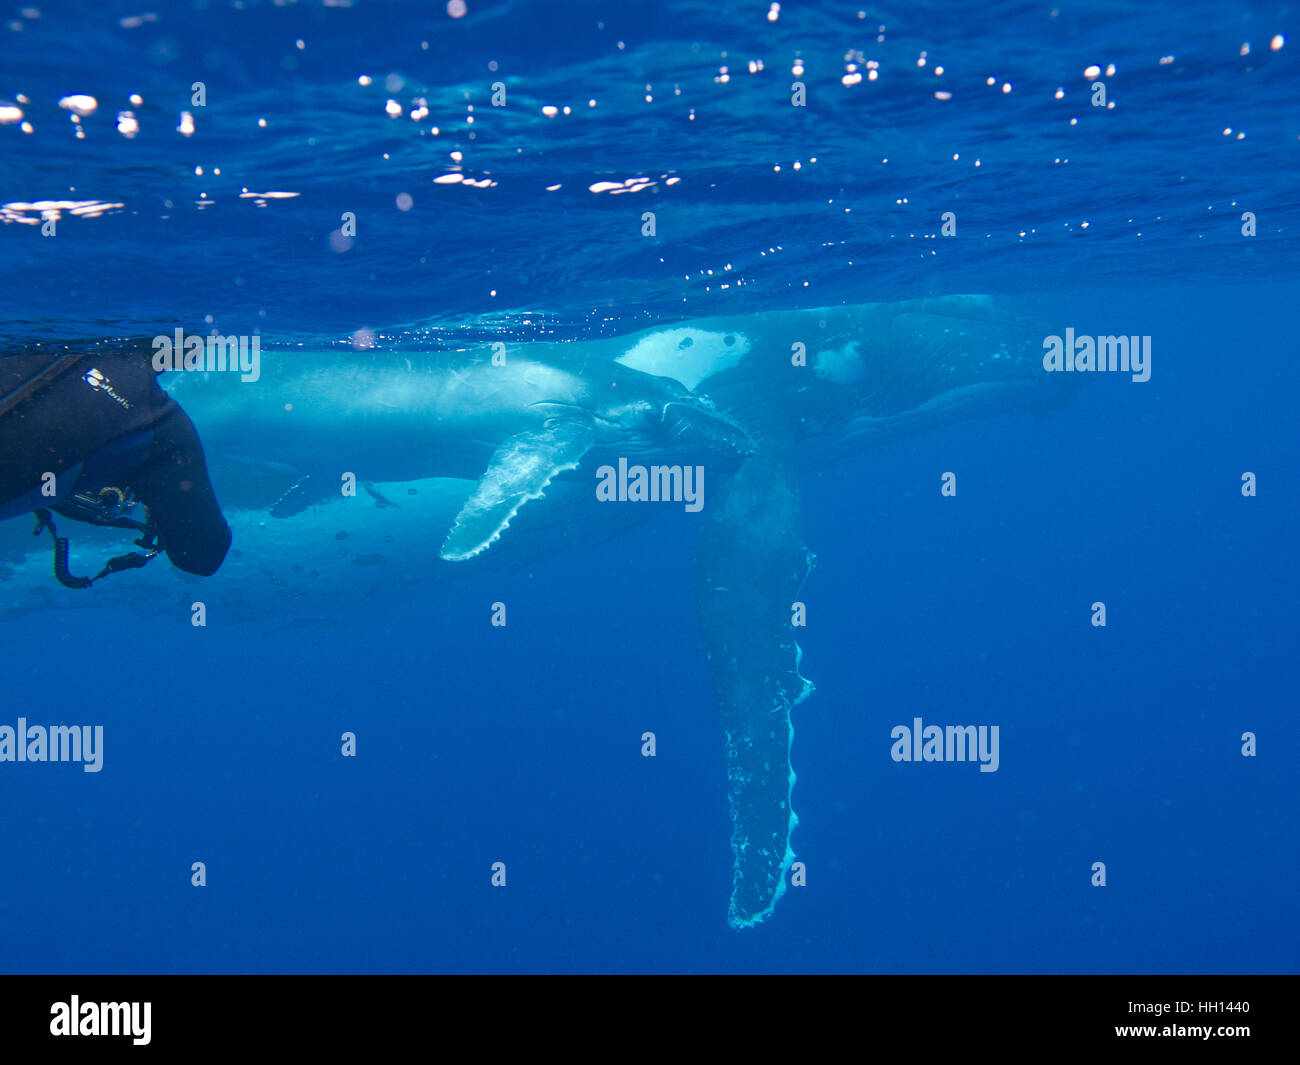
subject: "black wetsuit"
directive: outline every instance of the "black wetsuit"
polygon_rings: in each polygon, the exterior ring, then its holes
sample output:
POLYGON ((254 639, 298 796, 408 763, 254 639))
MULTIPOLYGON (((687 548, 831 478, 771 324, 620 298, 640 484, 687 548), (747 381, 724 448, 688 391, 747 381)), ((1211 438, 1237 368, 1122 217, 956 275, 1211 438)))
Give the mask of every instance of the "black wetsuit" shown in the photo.
POLYGON ((59 347, 0 355, 0 520, 56 505, 76 494, 112 486, 130 490, 147 507, 151 524, 171 563, 185 571, 207 577, 221 567, 232 536, 211 486, 201 442, 189 416, 158 386, 148 347, 139 345, 83 345, 68 352, 59 347), (42 494, 46 473, 54 474, 55 495, 42 494), (33 382, 35 386, 15 405, 11 400, 33 382))

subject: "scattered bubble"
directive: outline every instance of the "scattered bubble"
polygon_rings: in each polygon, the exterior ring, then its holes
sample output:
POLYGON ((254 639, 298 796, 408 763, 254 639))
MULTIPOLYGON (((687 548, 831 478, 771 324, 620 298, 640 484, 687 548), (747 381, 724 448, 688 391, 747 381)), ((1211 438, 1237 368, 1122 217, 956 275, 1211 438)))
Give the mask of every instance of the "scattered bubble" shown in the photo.
POLYGON ((92 114, 98 108, 98 101, 92 96, 81 94, 76 94, 63 97, 59 101, 60 107, 82 117, 92 114))

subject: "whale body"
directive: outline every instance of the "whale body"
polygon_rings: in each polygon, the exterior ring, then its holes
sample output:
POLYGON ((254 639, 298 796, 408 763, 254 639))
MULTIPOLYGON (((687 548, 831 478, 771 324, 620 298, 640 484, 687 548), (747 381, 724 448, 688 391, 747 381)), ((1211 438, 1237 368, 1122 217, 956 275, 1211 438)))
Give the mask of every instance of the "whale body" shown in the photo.
POLYGON ((200 427, 206 448, 219 453, 248 441, 281 469, 336 487, 345 472, 360 481, 402 481, 434 477, 478 480, 477 488, 461 509, 439 552, 443 560, 462 561, 482 553, 498 539, 524 504, 542 497, 554 478, 576 468, 588 453, 624 457, 676 450, 734 466, 753 444, 736 425, 677 382, 605 360, 594 360, 575 345, 548 345, 548 353, 496 346, 469 352, 348 354, 326 351, 267 352, 258 380, 250 382, 231 372, 207 371, 168 387, 200 427))

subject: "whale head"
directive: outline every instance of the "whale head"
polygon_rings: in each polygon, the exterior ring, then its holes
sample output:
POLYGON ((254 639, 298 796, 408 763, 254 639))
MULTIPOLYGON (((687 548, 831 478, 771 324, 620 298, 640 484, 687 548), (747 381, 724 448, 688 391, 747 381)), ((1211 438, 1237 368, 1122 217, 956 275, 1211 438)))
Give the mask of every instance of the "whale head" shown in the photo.
POLYGON ((739 424, 717 410, 708 398, 685 392, 663 404, 660 414, 661 429, 668 441, 699 449, 708 456, 733 461, 736 465, 755 450, 755 443, 739 424))
POLYGON ((672 455, 695 462, 707 461, 733 468, 756 449, 754 441, 734 418, 720 410, 711 398, 694 393, 676 378, 650 375, 619 366, 617 376, 610 377, 619 398, 613 399, 605 392, 603 407, 590 411, 604 429, 606 443, 614 443, 629 454, 651 453, 672 455))
POLYGON ((1069 403, 1078 392, 1073 376, 1045 373, 1042 362, 1044 326, 1000 311, 987 297, 957 296, 874 305, 823 315, 808 351, 811 376, 801 411, 808 437, 833 438, 834 450, 848 450, 957 419, 1021 409, 1043 412, 1069 403))

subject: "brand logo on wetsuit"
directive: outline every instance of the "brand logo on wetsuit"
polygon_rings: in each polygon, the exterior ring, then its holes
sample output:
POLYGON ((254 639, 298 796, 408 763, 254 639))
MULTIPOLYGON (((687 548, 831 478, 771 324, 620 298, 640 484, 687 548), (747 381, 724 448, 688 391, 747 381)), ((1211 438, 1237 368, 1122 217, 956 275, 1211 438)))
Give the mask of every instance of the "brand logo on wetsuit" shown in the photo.
POLYGON ((107 395, 124 408, 129 410, 133 405, 113 389, 110 380, 97 369, 92 368, 83 375, 83 380, 94 389, 107 395))

